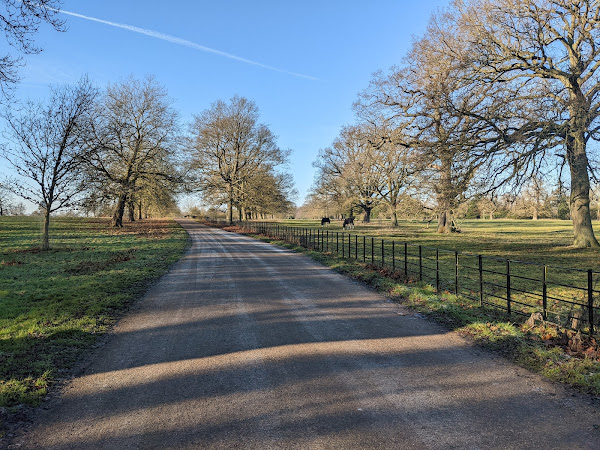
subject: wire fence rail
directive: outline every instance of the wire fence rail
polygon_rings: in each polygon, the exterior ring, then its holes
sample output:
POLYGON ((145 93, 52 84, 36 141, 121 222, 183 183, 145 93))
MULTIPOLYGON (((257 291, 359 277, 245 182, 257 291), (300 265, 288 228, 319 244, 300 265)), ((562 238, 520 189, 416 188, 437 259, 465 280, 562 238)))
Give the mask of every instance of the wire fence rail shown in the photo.
POLYGON ((254 234, 261 234, 310 249, 368 263, 397 273, 408 280, 421 281, 431 284, 439 292, 446 291, 472 300, 482 306, 497 308, 511 315, 529 316, 538 312, 545 321, 570 329, 593 335, 598 332, 600 323, 600 306, 598 285, 600 271, 561 267, 525 261, 513 260, 443 249, 412 243, 380 238, 348 232, 281 225, 273 222, 239 222, 235 225, 254 234))

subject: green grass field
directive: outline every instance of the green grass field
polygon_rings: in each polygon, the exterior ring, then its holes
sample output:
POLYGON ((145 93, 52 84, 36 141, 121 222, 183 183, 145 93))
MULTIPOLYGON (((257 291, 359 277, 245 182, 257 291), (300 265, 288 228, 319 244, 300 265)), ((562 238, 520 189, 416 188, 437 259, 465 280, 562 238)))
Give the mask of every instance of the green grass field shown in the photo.
MULTIPOLYGON (((442 235, 436 233, 436 225, 433 221, 428 229, 426 223, 418 222, 401 221, 399 228, 391 228, 388 221, 375 221, 365 224, 356 219, 356 227, 351 233, 364 234, 381 238, 417 244, 453 251, 465 252, 515 260, 528 261, 551 265, 584 269, 600 270, 600 252, 592 249, 573 249, 569 247, 572 241, 572 226, 570 221, 556 220, 515 220, 499 219, 497 220, 466 220, 460 222, 461 232, 442 235)), ((277 222, 289 226, 310 227, 316 229, 322 229, 318 220, 286 220, 277 222)), ((324 229, 332 232, 342 232, 342 222, 332 220, 332 224, 324 229)), ((597 237, 600 238, 600 222, 595 222, 594 227, 597 237)))
POLYGON ((9 406, 21 403, 37 403, 53 379, 61 378, 72 365, 119 316, 125 308, 180 257, 187 245, 187 234, 172 220, 150 220, 129 224, 119 230, 110 228, 109 221, 104 219, 55 218, 51 228, 51 251, 39 252, 41 219, 29 217, 0 217, 0 406, 9 406))

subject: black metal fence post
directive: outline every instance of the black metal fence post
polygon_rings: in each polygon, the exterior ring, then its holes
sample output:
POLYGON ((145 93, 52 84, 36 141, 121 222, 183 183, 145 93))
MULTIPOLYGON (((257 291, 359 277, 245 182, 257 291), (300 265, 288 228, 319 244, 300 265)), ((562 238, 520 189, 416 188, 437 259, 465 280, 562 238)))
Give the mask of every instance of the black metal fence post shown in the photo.
POLYGON ((352 252, 351 251, 351 234, 348 234, 348 257, 350 260, 352 252))
POLYGON ((506 289, 507 311, 508 315, 511 315, 511 288, 510 267, 510 260, 506 260, 506 289))
POLYGON ((439 249, 436 248, 436 291, 439 292, 440 277, 439 276, 439 249))
POLYGON ((455 251, 455 295, 458 295, 459 291, 459 256, 457 251, 455 251))
POLYGON ((327 229, 326 234, 326 252, 330 251, 329 250, 329 233, 327 229))
POLYGON ((336 255, 339 255, 339 232, 336 232, 336 255))
POLYGON ((395 271, 395 241, 392 241, 392 270, 395 271))
POLYGON ((547 266, 545 265, 543 266, 542 275, 542 297, 543 309, 542 316, 544 320, 547 320, 547 266))
POLYGON ((342 234, 342 256, 344 259, 345 255, 345 238, 343 232, 342 234))
POLYGON ((371 238, 371 263, 374 264, 374 238, 371 238))
POLYGON ((482 255, 478 255, 478 259, 479 277, 479 281, 480 301, 480 306, 483 306, 484 299, 483 282, 483 268, 482 255))
POLYGON ((355 235, 355 260, 358 260, 358 235, 355 235))
POLYGON ((381 267, 383 268, 385 264, 384 249, 384 241, 382 238, 381 245, 381 267))
POLYGON ((593 336, 594 330, 594 318, 593 295, 593 273, 590 268, 588 271, 588 286, 587 290, 588 296, 588 307, 589 329, 589 334, 593 336))
POLYGON ((366 238, 367 237, 363 236, 363 262, 366 262, 366 238))
POLYGON ((420 245, 418 246, 419 252, 419 281, 422 281, 423 277, 423 273, 422 256, 422 246, 420 245))

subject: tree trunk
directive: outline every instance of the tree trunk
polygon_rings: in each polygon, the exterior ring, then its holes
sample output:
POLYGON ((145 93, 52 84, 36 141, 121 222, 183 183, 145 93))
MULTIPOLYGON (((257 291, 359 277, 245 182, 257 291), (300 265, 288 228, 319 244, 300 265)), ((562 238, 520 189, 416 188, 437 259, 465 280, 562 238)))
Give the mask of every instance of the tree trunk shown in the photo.
POLYGON ((135 220, 135 206, 133 200, 128 200, 128 218, 130 222, 134 222, 135 220))
POLYGON ((127 194, 121 193, 118 198, 113 215, 111 225, 114 227, 123 227, 123 218, 126 202, 127 194))
POLYGON ((440 159, 440 173, 439 184, 437 187, 438 207, 440 211, 438 221, 437 233, 441 233, 446 234, 452 231, 453 218, 452 213, 452 207, 455 203, 454 198, 454 187, 452 181, 452 158, 448 152, 442 152, 440 159))
POLYGON ((227 183, 227 193, 228 197, 227 208, 227 222, 230 224, 234 223, 233 222, 233 187, 231 183, 227 183))
POLYGON ((372 208, 370 207, 363 207, 364 213, 363 223, 370 223, 370 219, 372 208))
POLYGON ((576 120, 571 119, 571 129, 566 139, 567 153, 567 157, 570 169, 571 179, 570 210, 573 226, 574 239, 573 246, 577 248, 596 247, 600 246, 593 233, 590 211, 590 201, 589 196, 590 188, 590 184, 588 172, 588 159, 586 153, 586 145, 584 132, 578 125, 576 120))
POLYGON ((392 210, 392 227, 398 227, 398 220, 396 208, 395 206, 392 210))
POLYGON ((138 220, 142 220, 143 217, 142 212, 142 202, 141 199, 138 203, 138 220))
POLYGON ((446 234, 451 232, 452 224, 453 220, 451 211, 445 210, 440 212, 438 222, 437 233, 441 233, 446 234))
POLYGON ((42 244, 41 249, 44 251, 49 249, 50 248, 49 243, 49 235, 50 213, 50 209, 48 206, 45 210, 43 227, 42 244))

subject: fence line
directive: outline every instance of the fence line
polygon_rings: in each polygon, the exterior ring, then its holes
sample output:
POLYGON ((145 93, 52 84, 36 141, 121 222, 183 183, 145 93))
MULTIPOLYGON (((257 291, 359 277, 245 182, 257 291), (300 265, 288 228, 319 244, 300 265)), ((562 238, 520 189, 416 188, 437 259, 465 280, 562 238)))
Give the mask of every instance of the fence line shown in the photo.
POLYGON ((600 278, 600 272, 596 271, 562 267, 448 250, 395 240, 387 240, 359 234, 310 228, 288 226, 270 222, 241 222, 236 225, 250 232, 265 235, 321 252, 330 253, 389 269, 409 279, 430 283, 438 292, 447 291, 475 301, 480 305, 504 310, 509 315, 514 314, 528 316, 539 311, 544 320, 572 330, 580 330, 591 335, 599 329, 600 313, 599 290, 595 288, 600 278), (574 279, 579 282, 568 283, 574 279))

